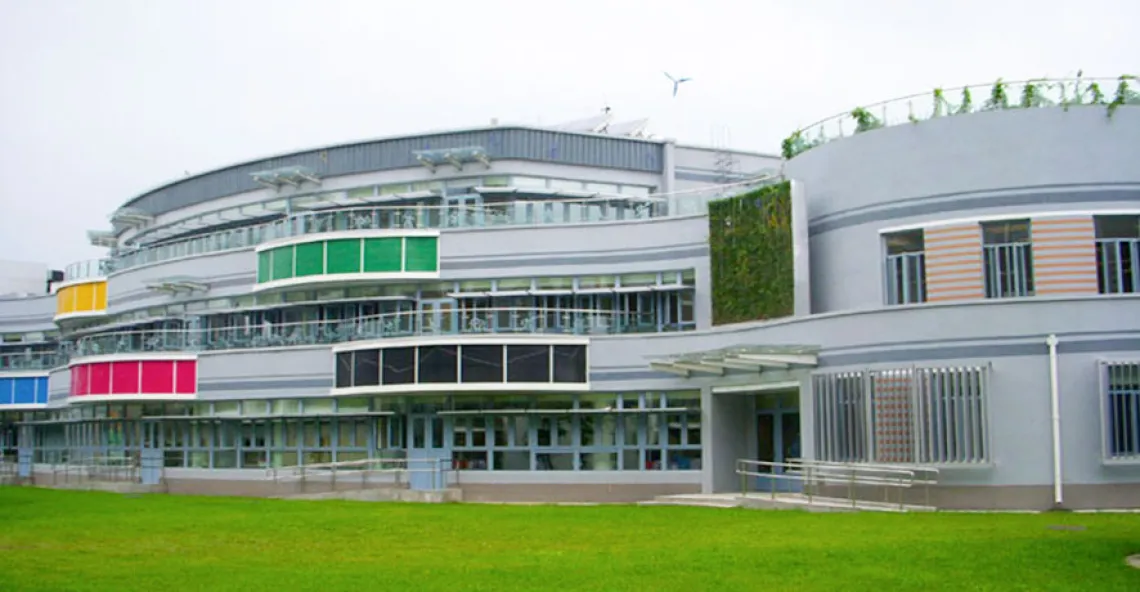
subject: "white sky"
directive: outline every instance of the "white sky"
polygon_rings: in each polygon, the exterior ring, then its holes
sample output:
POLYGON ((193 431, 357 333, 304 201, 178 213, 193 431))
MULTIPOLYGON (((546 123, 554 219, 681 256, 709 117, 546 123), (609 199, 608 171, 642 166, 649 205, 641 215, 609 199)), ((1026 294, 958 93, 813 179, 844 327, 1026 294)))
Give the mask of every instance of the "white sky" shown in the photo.
POLYGON ((548 0, 437 0, 426 2, 385 0, 0 0, 0 258, 41 261, 57 267, 105 253, 87 244, 85 230, 109 228, 108 215, 126 200, 169 180, 238 161, 330 143, 447 128, 486 125, 493 116, 504 122, 552 124, 593 115, 607 102, 620 120, 651 116, 653 132, 691 143, 710 144, 714 128, 728 128, 732 147, 775 152, 790 130, 852 107, 944 86, 1045 76, 1140 74, 1140 3, 1135 0, 951 0, 947 2, 912 0, 548 0), (662 70, 693 78, 674 100, 662 70))

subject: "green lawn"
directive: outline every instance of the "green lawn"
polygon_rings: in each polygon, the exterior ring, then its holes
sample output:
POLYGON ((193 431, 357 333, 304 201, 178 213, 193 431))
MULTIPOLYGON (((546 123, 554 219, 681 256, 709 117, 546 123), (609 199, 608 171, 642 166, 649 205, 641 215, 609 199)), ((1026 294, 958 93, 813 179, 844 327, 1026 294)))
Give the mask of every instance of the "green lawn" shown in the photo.
POLYGON ((124 495, 5 487, 0 489, 0 590, 214 591, 355 590, 684 590, 1038 590, 1140 591, 1140 571, 1124 566, 1125 555, 1140 552, 1140 514, 821 514, 697 508, 616 506, 579 507, 409 504, 124 495))

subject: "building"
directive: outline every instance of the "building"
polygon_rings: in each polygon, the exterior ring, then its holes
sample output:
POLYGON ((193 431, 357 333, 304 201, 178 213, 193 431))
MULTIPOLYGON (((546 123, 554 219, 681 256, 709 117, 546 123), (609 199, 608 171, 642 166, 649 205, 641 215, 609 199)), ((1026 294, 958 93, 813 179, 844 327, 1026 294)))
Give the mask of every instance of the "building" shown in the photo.
POLYGON ((668 493, 739 491, 738 458, 778 463, 794 457, 873 466, 920 466, 938 469, 937 505, 952 509, 1140 506, 1140 143, 1140 108, 1128 89, 1114 105, 1080 105, 1088 81, 1066 81, 1066 106, 1050 107, 1042 90, 1020 104, 951 105, 936 91, 928 114, 916 118, 912 101, 887 104, 882 118, 859 109, 788 137, 781 157, 681 145, 591 123, 560 130, 502 126, 327 147, 244 163, 173 182, 129 200, 91 240, 112 249, 109 259, 70 267, 55 296, 0 302, 10 398, 5 445, 30 473, 69 457, 137 454, 160 464, 169 491, 257 494, 272 491, 266 469, 380 458, 420 462, 448 459, 466 499, 634 501, 668 493))

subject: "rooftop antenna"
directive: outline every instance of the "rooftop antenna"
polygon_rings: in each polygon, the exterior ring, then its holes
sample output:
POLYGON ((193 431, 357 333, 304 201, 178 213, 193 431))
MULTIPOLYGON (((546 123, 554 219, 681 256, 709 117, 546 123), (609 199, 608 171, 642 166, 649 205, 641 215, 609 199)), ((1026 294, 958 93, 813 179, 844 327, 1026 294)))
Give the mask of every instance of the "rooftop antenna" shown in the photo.
POLYGON ((680 84, 687 82, 691 80, 689 77, 675 78, 667 72, 664 72, 664 74, 673 84, 672 96, 675 98, 677 95, 680 84))

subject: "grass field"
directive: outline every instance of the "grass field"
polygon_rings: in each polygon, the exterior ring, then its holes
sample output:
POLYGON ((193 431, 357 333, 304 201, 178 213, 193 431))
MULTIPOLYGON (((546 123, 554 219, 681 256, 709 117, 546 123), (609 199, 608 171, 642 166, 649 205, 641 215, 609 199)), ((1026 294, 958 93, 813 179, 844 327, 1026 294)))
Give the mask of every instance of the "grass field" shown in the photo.
POLYGON ((818 514, 706 508, 614 506, 579 507, 409 504, 124 495, 5 487, 0 492, 0 590, 132 591, 221 590, 450 590, 900 590, 1140 590, 1140 571, 1124 566, 1125 555, 1140 552, 1140 514, 818 514))

